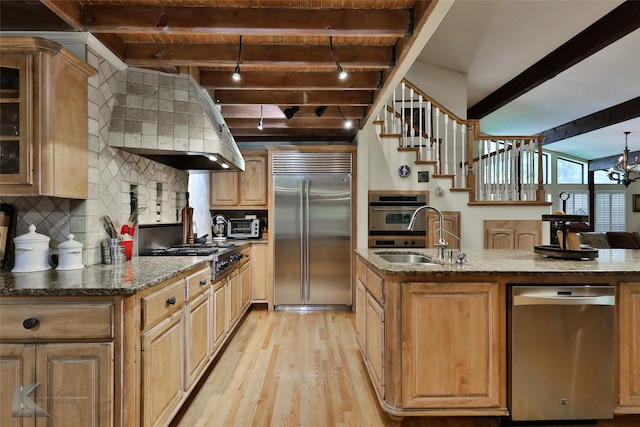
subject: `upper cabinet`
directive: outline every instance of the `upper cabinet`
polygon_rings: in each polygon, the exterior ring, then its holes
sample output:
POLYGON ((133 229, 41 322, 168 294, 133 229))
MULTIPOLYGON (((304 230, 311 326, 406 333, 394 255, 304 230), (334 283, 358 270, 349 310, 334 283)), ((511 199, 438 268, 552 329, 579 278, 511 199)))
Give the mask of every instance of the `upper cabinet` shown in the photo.
POLYGON ((211 209, 223 207, 230 208, 267 209, 268 198, 267 173, 267 156, 266 151, 260 150, 242 151, 245 162, 245 172, 211 172, 211 196, 210 205, 211 209))
POLYGON ((34 37, 0 37, 0 193, 7 196, 42 195, 83 199, 88 197, 88 76, 95 74, 95 70, 56 42, 34 37))

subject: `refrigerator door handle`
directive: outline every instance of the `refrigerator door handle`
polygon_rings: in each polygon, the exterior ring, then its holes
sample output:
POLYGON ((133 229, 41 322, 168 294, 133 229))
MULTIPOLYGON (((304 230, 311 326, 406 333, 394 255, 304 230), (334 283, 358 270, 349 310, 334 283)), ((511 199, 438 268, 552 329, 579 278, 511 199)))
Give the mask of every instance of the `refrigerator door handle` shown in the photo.
POLYGON ((306 238, 306 234, 304 218, 305 212, 305 180, 303 179, 300 183, 300 211, 302 215, 300 219, 300 284, 299 288, 300 294, 300 301, 303 302, 305 301, 305 293, 304 284, 306 275, 305 258, 304 254, 305 252, 306 238))
POLYGON ((305 245, 304 259, 305 267, 305 279, 303 283, 303 286, 305 290, 305 295, 304 302, 305 304, 309 301, 310 297, 310 271, 309 256, 310 222, 309 218, 310 214, 309 197, 310 199, 310 178, 306 177, 304 181, 305 181, 305 211, 304 215, 305 221, 305 237, 304 235, 305 245))

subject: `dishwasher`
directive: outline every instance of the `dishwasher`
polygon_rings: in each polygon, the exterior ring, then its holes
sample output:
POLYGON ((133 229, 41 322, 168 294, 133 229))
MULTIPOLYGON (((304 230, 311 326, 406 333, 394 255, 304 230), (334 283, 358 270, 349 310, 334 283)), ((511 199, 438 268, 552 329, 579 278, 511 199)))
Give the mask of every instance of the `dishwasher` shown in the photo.
POLYGON ((610 286, 532 285, 530 286, 512 286, 509 352, 509 408, 512 421, 586 420, 607 419, 613 418, 614 394, 614 324, 615 288, 610 286))

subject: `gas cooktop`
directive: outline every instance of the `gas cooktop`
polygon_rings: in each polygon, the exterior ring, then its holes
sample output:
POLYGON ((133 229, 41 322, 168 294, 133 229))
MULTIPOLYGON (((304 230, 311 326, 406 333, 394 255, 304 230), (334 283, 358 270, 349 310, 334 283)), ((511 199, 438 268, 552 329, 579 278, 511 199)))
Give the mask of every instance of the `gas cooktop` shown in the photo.
POLYGON ((220 242, 216 242, 208 244, 183 244, 177 245, 167 248, 157 248, 143 251, 138 255, 143 256, 206 256, 215 254, 222 249, 228 249, 235 248, 236 245, 232 243, 220 242))

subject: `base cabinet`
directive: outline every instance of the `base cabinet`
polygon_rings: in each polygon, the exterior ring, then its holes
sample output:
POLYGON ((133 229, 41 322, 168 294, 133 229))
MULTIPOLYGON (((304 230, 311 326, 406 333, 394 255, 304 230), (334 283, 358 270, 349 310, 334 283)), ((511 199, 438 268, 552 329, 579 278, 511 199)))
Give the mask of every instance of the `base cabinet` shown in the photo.
POLYGON ((212 353, 216 353, 219 348, 226 337, 228 329, 227 314, 227 297, 228 287, 226 279, 217 281, 213 286, 212 299, 212 307, 213 311, 212 318, 213 323, 212 346, 212 353))
POLYGON ((382 278, 366 267, 361 261, 357 259, 356 264, 356 335, 364 361, 378 395, 382 397, 385 393, 385 377, 384 373, 385 353, 385 340, 384 309, 382 305, 382 297, 384 284, 382 278))
POLYGON ((207 292, 203 293, 187 304, 185 308, 185 349, 189 349, 185 353, 185 390, 189 390, 207 366, 211 350, 211 323, 210 319, 211 311, 211 301, 209 289, 207 292))
POLYGON ((520 249, 533 250, 534 246, 541 244, 542 240, 542 221, 538 220, 484 220, 484 245, 485 249, 520 249))
POLYGON ((498 407, 500 403, 500 368, 499 317, 493 314, 499 312, 500 300, 498 283, 421 283, 404 284, 402 291, 402 338, 403 358, 402 363, 403 405, 408 408, 463 408, 498 407))
POLYGON ((618 316, 617 322, 619 329, 619 355, 617 376, 618 392, 615 411, 622 414, 627 413, 635 414, 640 413, 640 330, 638 326, 640 322, 640 282, 622 282, 617 286, 618 304, 617 312, 618 316))
POLYGON ((267 279, 268 275, 267 260, 267 244, 252 244, 251 249, 251 269, 252 295, 251 297, 253 302, 267 302, 267 279))
POLYGON ((2 390, 0 426, 59 426, 80 425, 104 427, 113 426, 113 395, 114 391, 113 370, 113 343, 55 344, 0 344, 0 384, 2 390), (26 398, 32 401, 38 406, 33 408, 22 405, 16 408, 12 405, 17 397, 22 404, 26 398), (37 383, 33 392, 21 396, 16 394, 18 386, 24 391, 37 383))
POLYGON ((144 426, 156 426, 167 425, 179 407, 184 393, 184 373, 183 369, 185 353, 184 346, 184 316, 180 310, 141 335, 142 367, 142 416, 144 426))

